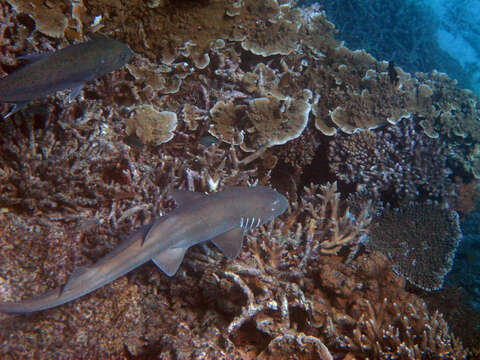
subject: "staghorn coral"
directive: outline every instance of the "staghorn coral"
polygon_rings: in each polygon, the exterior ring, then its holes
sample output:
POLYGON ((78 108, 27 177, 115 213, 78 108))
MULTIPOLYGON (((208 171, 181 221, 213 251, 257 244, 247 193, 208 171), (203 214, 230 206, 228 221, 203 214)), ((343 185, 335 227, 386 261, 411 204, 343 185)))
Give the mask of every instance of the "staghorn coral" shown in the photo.
POLYGON ((374 197, 379 197, 382 192, 393 193, 395 199, 402 199, 415 200, 422 197, 435 198, 443 201, 451 198, 455 193, 456 187, 450 176, 451 172, 447 164, 450 152, 447 145, 436 139, 432 139, 424 135, 418 128, 413 119, 405 119, 396 125, 374 131, 362 132, 348 136, 339 134, 335 137, 335 141, 330 142, 329 153, 331 160, 329 164, 331 171, 342 181, 353 184, 372 193, 374 197))
POLYGON ((430 205, 405 206, 395 210, 386 210, 381 217, 376 220, 369 233, 368 247, 379 250, 389 257, 393 263, 393 269, 415 285, 427 291, 437 290, 443 286, 444 279, 453 266, 453 260, 462 235, 460 228, 458 214, 453 211, 430 205))
POLYGON ((354 252, 360 240, 360 239, 366 232, 366 230, 372 219, 372 210, 370 203, 363 204, 361 211, 355 218, 348 208, 344 209, 344 205, 340 200, 340 194, 337 190, 337 183, 328 184, 320 186, 313 186, 305 189, 305 194, 302 198, 304 212, 308 213, 305 224, 308 224, 309 231, 314 233, 319 237, 317 248, 314 250, 324 254, 337 254, 343 247, 347 246, 352 247, 354 252))
POLYGON ((216 304, 223 312, 236 314, 228 325, 229 340, 238 348, 243 348, 246 344, 250 344, 248 355, 266 359, 275 358, 287 358, 291 353, 303 354, 304 350, 296 346, 308 337, 310 343, 315 344, 314 354, 321 358, 340 357, 344 358, 387 357, 403 358, 437 356, 441 355, 447 358, 465 358, 466 354, 459 342, 449 334, 448 327, 440 313, 429 315, 424 302, 415 296, 400 289, 402 280, 389 271, 385 258, 363 256, 355 260, 348 266, 331 257, 303 260, 305 255, 300 252, 294 253, 288 249, 298 243, 299 230, 285 234, 285 225, 281 231, 271 228, 257 237, 258 244, 250 244, 246 255, 228 271, 216 272, 211 280, 224 291, 237 293, 227 299, 217 298, 216 304), (242 299, 244 305, 238 311, 234 298, 242 299), (296 262, 298 271, 293 273, 290 269, 296 262))
MULTIPOLYGON (((461 288, 451 284, 457 280, 451 281, 456 267, 459 269, 458 276, 462 271, 463 266, 457 266, 457 260, 451 273, 447 277, 446 285, 440 290, 434 293, 422 295, 428 305, 429 309, 442 312, 446 321, 450 324, 450 328, 457 336, 461 337, 464 345, 468 347, 471 352, 471 358, 477 358, 480 354, 480 334, 479 330, 480 318, 480 313, 472 305, 471 300, 467 291, 472 287, 467 287, 463 283, 461 288)), ((460 253, 457 252, 456 259, 460 253)))
POLYGON ((2 68, 2 73, 3 75, 5 66, 11 66, 15 64, 14 54, 22 50, 23 50, 25 39, 30 35, 30 31, 25 25, 21 24, 16 25, 14 14, 11 8, 6 4, 1 4, 0 9, 0 64, 2 68))
MULTIPOLYGON (((355 344, 352 326, 360 317, 347 310, 364 295, 372 304, 387 295, 400 301, 413 296, 402 291, 397 278, 383 265, 382 269, 369 275, 365 271, 376 258, 363 257, 346 265, 337 257, 321 257, 324 239, 333 235, 318 217, 319 226, 309 228, 309 207, 303 211, 290 213, 284 223, 277 221, 249 238, 238 262, 227 264, 220 254, 208 249, 208 258, 197 248, 188 256, 177 277, 168 279, 151 266, 125 277, 79 301, 26 318, 2 319, 1 339, 14 334, 2 348, 2 355, 30 356, 33 348, 47 356, 57 354, 67 357, 138 356, 227 358, 253 356, 263 358, 286 358, 291 354, 309 350, 321 357, 350 353, 360 357, 374 353, 372 349, 348 344, 348 339, 355 344)), ((12 118, 2 124, 19 143, 2 142, 2 169, 11 169, 2 173, 3 193, 6 199, 13 198, 14 185, 24 181, 24 188, 32 190, 25 197, 36 217, 18 211, 27 205, 2 202, 2 271, 1 294, 11 299, 35 294, 62 283, 75 266, 95 261, 117 244, 116 233, 131 231, 130 227, 149 219, 151 212, 168 211, 172 205, 164 196, 170 187, 212 191, 226 185, 244 184, 255 179, 255 170, 251 168, 240 170, 231 163, 234 155, 216 147, 205 148, 196 144, 195 138, 180 135, 186 130, 180 122, 178 140, 161 145, 162 153, 142 154, 119 142, 107 142, 122 128, 120 123, 107 124, 88 121, 76 132, 70 127, 54 127, 53 133, 39 127, 34 135, 25 134, 12 118), (56 175, 65 169, 58 165, 49 166, 51 179, 56 179, 56 187, 47 187, 36 179, 44 173, 41 166, 55 159, 56 151, 78 148, 83 143, 83 151, 73 151, 67 162, 73 165, 64 174, 56 175), (22 175, 19 181, 11 179, 17 159, 11 153, 17 153, 28 162, 31 175, 22 175), (104 197, 104 203, 93 197, 86 207, 80 205, 91 196, 87 188, 108 189, 117 196, 104 197), (70 171, 74 176, 78 170, 87 181, 85 189, 67 176, 70 171), (53 207, 46 206, 59 194, 64 201, 53 207), (102 155, 102 161, 91 167, 91 160, 102 155), (174 160, 182 154, 184 163, 174 160), (62 257, 66 262, 50 261, 62 257), (103 150, 101 143, 108 145, 108 151, 103 150), (33 135, 35 142, 27 143, 33 135)), ((453 355, 461 359, 462 349, 449 334, 431 332, 431 345, 414 350, 426 354, 435 347, 450 349, 453 355)), ((338 196, 330 185, 329 203, 313 199, 319 207, 338 202, 338 196)), ((421 318, 415 323, 420 333, 431 321, 423 309, 421 318)), ((395 317, 404 312, 395 308, 395 317)), ((46 127, 54 125, 47 120, 46 127)), ((392 351, 407 351, 401 348, 392 351)))
MULTIPOLYGON (((66 14, 70 29, 78 34, 72 38, 79 38, 89 30, 101 27, 106 34, 115 32, 120 39, 128 43, 139 55, 134 63, 129 66, 129 71, 136 78, 134 91, 142 100, 159 105, 183 99, 191 93, 196 83, 203 93, 209 89, 204 105, 190 102, 196 106, 202 105, 202 111, 212 111, 212 105, 221 101, 227 103, 240 101, 246 104, 260 97, 275 96, 282 102, 289 97, 298 100, 307 89, 312 93, 312 112, 317 128, 326 135, 332 135, 339 129, 349 132, 374 128, 416 113, 427 134, 447 133, 453 125, 456 134, 468 134, 476 138, 474 125, 477 117, 473 98, 471 110, 458 117, 460 106, 469 94, 456 88, 455 84, 436 73, 411 76, 397 68, 398 82, 392 82, 389 73, 389 64, 377 61, 363 50, 350 51, 334 39, 335 28, 326 18, 325 14, 314 7, 300 10, 274 0, 260 4, 250 0, 242 2, 215 2, 211 4, 195 3, 190 7, 168 1, 151 4, 147 2, 124 2, 105 9, 100 2, 89 2, 88 10, 83 2, 74 4, 71 16, 66 14), (273 40, 274 48, 286 48, 286 51, 272 51, 263 46, 264 54, 272 58, 267 65, 254 52, 237 45, 254 41, 259 47, 258 36, 269 37, 277 32, 257 32, 256 26, 276 26, 280 24, 295 24, 290 31, 273 40), (204 21, 209 18, 222 19, 214 24, 204 21), (265 76, 265 68, 269 69, 269 81, 265 76), (258 77, 252 83, 251 76, 258 77), (168 94, 178 94, 175 98, 168 94)), ((454 138, 448 145, 462 165, 476 175, 479 162, 473 144, 465 151, 454 138)), ((217 137, 230 142, 231 129, 225 129, 225 135, 215 131, 217 137)), ((51 44, 35 36, 34 49, 41 45, 48 48, 51 44)), ((249 144, 242 148, 251 151, 253 145, 249 144)), ((237 132, 251 127, 240 126, 237 132)), ((257 132, 253 138, 263 137, 257 132)))

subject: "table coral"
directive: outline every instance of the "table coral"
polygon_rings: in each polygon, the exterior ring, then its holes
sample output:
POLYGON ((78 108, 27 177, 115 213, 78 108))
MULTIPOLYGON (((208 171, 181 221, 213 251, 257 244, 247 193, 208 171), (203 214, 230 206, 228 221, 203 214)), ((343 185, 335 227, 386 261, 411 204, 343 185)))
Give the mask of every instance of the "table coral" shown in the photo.
POLYGON ((381 251, 392 260, 394 270, 407 278, 410 282, 427 291, 436 290, 442 287, 445 277, 453 266, 453 260, 462 235, 460 228, 458 214, 453 211, 429 205, 416 205, 414 206, 405 206, 395 210, 386 210, 381 217, 377 219, 374 225, 370 230, 368 246, 381 251))

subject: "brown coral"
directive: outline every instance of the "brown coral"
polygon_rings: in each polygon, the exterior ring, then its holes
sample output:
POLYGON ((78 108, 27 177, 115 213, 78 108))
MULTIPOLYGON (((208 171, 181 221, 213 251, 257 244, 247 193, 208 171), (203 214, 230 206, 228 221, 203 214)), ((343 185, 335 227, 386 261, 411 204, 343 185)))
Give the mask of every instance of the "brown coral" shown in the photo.
POLYGON ((159 112, 150 105, 143 105, 135 108, 131 116, 126 123, 126 130, 128 135, 134 134, 145 144, 150 143, 157 145, 170 141, 174 135, 173 131, 176 129, 177 123, 177 118, 176 113, 165 111, 159 112))
POLYGON ((38 0, 31 1, 13 0, 8 0, 8 1, 18 13, 25 13, 32 16, 36 24, 36 29, 40 32, 48 36, 59 38, 63 37, 63 36, 68 24, 67 16, 63 13, 66 10, 64 2, 59 0, 46 2, 38 0))
POLYGON ((343 247, 348 246, 355 250, 361 238, 366 232, 366 230, 372 219, 372 210, 369 204, 363 204, 361 213, 355 218, 340 200, 340 194, 337 190, 337 183, 314 186, 305 189, 305 194, 303 197, 303 209, 308 215, 306 223, 309 227, 309 234, 316 234, 312 239, 308 239, 308 242, 317 241, 316 250, 324 254, 337 254, 343 247))
POLYGON ((244 151, 251 152, 266 147, 281 145, 300 136, 307 125, 310 109, 309 100, 312 94, 306 89, 300 98, 296 99, 288 98, 283 101, 273 97, 254 98, 248 102, 248 106, 231 102, 220 101, 211 109, 212 124, 209 131, 213 135, 229 143, 239 144, 244 151))

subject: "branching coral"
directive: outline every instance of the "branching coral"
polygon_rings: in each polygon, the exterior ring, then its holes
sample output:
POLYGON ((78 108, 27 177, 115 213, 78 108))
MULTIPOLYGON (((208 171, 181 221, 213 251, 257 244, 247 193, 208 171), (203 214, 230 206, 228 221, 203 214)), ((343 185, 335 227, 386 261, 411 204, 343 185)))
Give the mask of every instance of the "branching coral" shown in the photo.
POLYGON ((339 134, 330 144, 329 155, 331 157, 330 168, 338 178, 347 183, 351 183, 370 192, 376 196, 383 192, 393 193, 397 199, 405 199, 414 200, 424 196, 441 200, 447 200, 455 194, 455 185, 450 176, 451 172, 447 164, 450 152, 447 145, 443 143, 438 139, 432 139, 424 135, 415 124, 414 119, 405 119, 396 125, 374 131, 364 132, 347 136, 339 134))
POLYGON ((238 348, 250 343, 250 354, 262 358, 287 358, 291 353, 302 354, 303 350, 297 347, 300 339, 308 339, 316 347, 312 350, 321 358, 337 357, 356 358, 370 357, 374 358, 389 357, 403 358, 436 356, 441 354, 447 358, 464 358, 466 354, 459 342, 449 334, 448 327, 440 313, 429 314, 424 303, 413 295, 400 290, 401 279, 388 270, 388 264, 383 257, 361 257, 353 261, 350 266, 334 261, 335 257, 309 258, 305 261, 306 252, 293 252, 288 249, 298 246, 298 231, 285 233, 287 222, 279 232, 276 227, 261 231, 257 245, 250 243, 247 254, 227 271, 212 273, 207 270, 205 280, 214 283, 224 292, 235 293, 227 299, 218 298, 215 303, 223 312, 236 314, 228 324, 229 340, 238 348), (244 304, 238 310, 235 299, 240 299, 244 304))
POLYGON ((309 224, 309 232, 316 236, 308 241, 315 241, 317 244, 314 250, 324 254, 337 254, 344 246, 349 246, 355 249, 371 221, 372 217, 372 209, 368 206, 371 204, 365 204, 357 218, 352 215, 348 208, 344 210, 340 198, 340 193, 337 192, 337 183, 315 186, 305 189, 305 194, 302 200, 304 211, 308 214, 306 224, 309 224), (314 238, 318 236, 319 240, 314 238))

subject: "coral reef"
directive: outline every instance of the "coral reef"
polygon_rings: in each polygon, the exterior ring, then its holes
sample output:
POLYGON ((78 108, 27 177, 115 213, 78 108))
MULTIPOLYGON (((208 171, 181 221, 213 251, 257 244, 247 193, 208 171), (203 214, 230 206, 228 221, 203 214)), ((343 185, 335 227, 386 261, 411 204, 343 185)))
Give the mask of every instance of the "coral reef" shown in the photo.
MULTIPOLYGON (((365 49, 379 59, 387 59, 393 61, 408 71, 414 72, 418 71, 429 72, 435 69, 448 73, 454 78, 460 79, 462 86, 467 88, 471 86, 469 75, 457 61, 440 48, 436 34, 439 22, 427 2, 417 2, 401 0, 394 0, 387 3, 380 0, 370 0, 364 1, 354 0, 347 3, 339 4, 335 1, 327 0, 321 3, 326 12, 329 19, 334 22, 338 29, 339 37, 346 42, 346 46, 355 49, 365 49), (357 14, 352 18, 351 14, 357 14)), ((469 8, 464 4, 456 7, 469 8)), ((303 5, 311 1, 301 1, 303 5)), ((453 4, 450 8, 456 8, 453 4)))
POLYGON ((468 347, 471 352, 471 358, 478 358, 480 355, 480 312, 472 306, 471 300, 464 288, 452 284, 451 278, 457 266, 456 262, 453 270, 447 277, 445 286, 439 291, 421 295, 425 300, 429 309, 439 311, 444 315, 444 319, 450 324, 449 328, 458 336, 461 337, 463 344, 468 347))
POLYGON ((456 250, 459 245, 462 234, 460 229, 459 218, 456 212, 430 205, 404 206, 395 210, 386 210, 381 217, 377 219, 370 230, 368 246, 382 252, 391 259, 394 264, 393 270, 406 277, 410 282, 423 289, 429 291, 441 288, 446 275, 452 268, 456 250))
POLYGON ((452 172, 449 168, 447 163, 450 153, 448 147, 441 140, 429 138, 420 130, 413 119, 405 119, 394 125, 373 131, 362 132, 351 135, 337 134, 329 147, 330 170, 335 174, 337 178, 347 183, 352 183, 377 197, 383 192, 392 193, 396 199, 418 200, 420 197, 435 198, 442 201, 448 200, 455 195, 456 186, 451 177, 452 172))
POLYGON ((420 297, 406 290, 405 281, 391 270, 390 260, 379 253, 363 253, 361 244, 380 205, 392 197, 374 195, 388 188, 399 197, 408 193, 409 200, 446 199, 456 187, 447 170, 447 161, 464 170, 461 182, 469 182, 476 165, 476 99, 439 73, 410 75, 389 63, 378 61, 364 51, 350 51, 334 38, 335 28, 318 8, 299 9, 285 1, 125 1, 109 3, 94 0, 59 6, 68 22, 59 38, 44 36, 35 13, 20 14, 7 4, 1 6, 0 66, 6 75, 17 68, 16 56, 56 48, 98 30, 128 44, 137 54, 127 67, 88 84, 81 97, 71 104, 62 93, 0 122, 0 222, 0 294, 3 300, 15 301, 63 284, 74 268, 94 262, 117 246, 121 237, 174 207, 167 195, 171 188, 213 192, 228 186, 271 185, 289 197, 291 209, 280 218, 248 236, 238 260, 229 263, 212 246, 191 249, 175 278, 168 278, 150 264, 75 302, 27 317, 0 316, 1 358, 45 357, 86 358, 118 357, 201 358, 383 358, 464 358, 468 351, 448 328, 441 314, 427 308, 420 297), (385 168, 399 162, 405 171, 390 175, 369 194, 364 163, 374 167, 381 157, 385 168), (386 154, 359 154, 373 142, 386 145, 386 154), (351 147, 327 154, 351 139, 351 147), (341 167, 341 157, 353 162, 353 168, 341 167), (355 176, 347 185, 348 174, 355 176))

